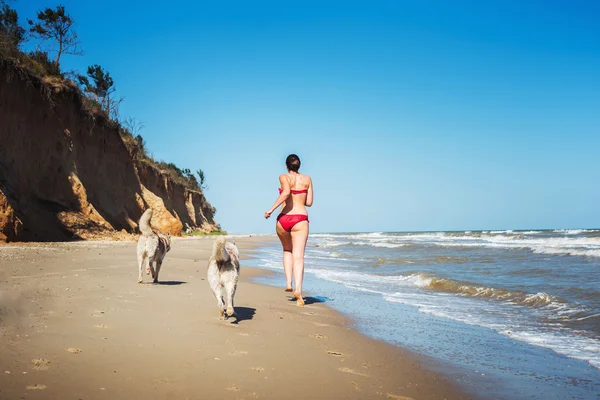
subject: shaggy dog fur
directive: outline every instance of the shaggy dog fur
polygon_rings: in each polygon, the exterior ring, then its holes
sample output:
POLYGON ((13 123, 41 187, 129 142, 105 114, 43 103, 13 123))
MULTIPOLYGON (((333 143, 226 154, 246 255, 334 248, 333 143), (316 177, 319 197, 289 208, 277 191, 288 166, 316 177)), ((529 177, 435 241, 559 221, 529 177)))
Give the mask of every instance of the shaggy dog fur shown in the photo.
POLYGON ((170 232, 166 236, 160 232, 155 233, 151 227, 150 222, 152 215, 152 209, 148 208, 142 215, 139 222, 139 227, 141 234, 138 241, 137 250, 137 255, 139 270, 138 283, 143 283, 143 270, 145 269, 146 273, 151 274, 154 283, 158 283, 158 278, 163 260, 170 248, 171 241, 170 232), (156 268, 152 267, 154 263, 156 268))
POLYGON ((207 275, 208 281, 216 299, 221 319, 236 316, 234 309, 234 297, 238 282, 240 266, 239 261, 239 251, 235 244, 231 242, 226 242, 224 237, 220 237, 215 240, 213 247, 213 253, 209 261, 207 275))

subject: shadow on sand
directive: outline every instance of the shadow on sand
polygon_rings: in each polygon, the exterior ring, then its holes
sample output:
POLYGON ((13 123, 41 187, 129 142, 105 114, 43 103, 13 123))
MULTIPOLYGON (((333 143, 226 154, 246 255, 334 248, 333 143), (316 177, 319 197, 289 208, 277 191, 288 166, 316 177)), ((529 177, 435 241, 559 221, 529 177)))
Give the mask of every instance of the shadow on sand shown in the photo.
POLYGON ((256 308, 244 307, 235 307, 235 312, 237 316, 237 317, 234 322, 231 323, 236 324, 237 324, 241 321, 249 320, 253 319, 254 316, 256 312, 256 308))
MULTIPOLYGON (((323 303, 331 300, 330 298, 323 296, 303 296, 304 302, 305 300, 305 305, 315 304, 316 303, 323 303)), ((291 302, 295 302, 296 300, 293 296, 288 299, 291 302)))
POLYGON ((304 297, 305 303, 306 304, 308 305, 316 303, 323 303, 331 300, 330 298, 323 296, 306 296, 308 297, 304 297))
POLYGON ((160 281, 156 284, 161 285, 169 286, 173 286, 185 284, 188 282, 182 281, 160 281))

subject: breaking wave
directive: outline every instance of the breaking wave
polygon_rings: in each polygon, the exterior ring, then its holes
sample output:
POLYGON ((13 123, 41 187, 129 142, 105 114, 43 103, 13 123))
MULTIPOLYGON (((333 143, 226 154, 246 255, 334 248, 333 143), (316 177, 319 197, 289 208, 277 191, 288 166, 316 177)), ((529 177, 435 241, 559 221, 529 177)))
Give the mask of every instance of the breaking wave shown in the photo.
POLYGON ((578 305, 570 303, 562 298, 542 292, 534 293, 528 293, 521 291, 514 291, 500 288, 496 288, 477 285, 469 282, 465 282, 431 276, 421 273, 409 275, 406 279, 416 286, 439 292, 448 293, 472 297, 493 299, 507 302, 512 304, 536 308, 543 308, 561 311, 561 319, 568 315, 577 315, 587 310, 578 305))
POLYGON ((383 248, 399 248, 412 245, 450 247, 478 248, 480 247, 489 248, 519 250, 526 250, 539 254, 591 257, 600 257, 600 236, 597 230, 568 230, 546 231, 522 231, 504 230, 506 231, 456 232, 385 233, 332 235, 328 234, 314 235, 320 242, 322 247, 356 246, 369 246, 383 248))

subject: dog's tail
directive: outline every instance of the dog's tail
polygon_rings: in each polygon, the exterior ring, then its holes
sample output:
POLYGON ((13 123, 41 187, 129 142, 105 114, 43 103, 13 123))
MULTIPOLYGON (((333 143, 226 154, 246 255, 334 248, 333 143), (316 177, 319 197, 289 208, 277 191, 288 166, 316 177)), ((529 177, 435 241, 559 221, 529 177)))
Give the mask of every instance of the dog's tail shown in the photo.
POLYGON ((153 213, 152 209, 148 208, 142 215, 139 222, 139 229, 142 234, 146 236, 150 236, 154 235, 154 233, 150 225, 150 221, 152 217, 153 213))
POLYGON ((220 266, 230 261, 230 257, 228 252, 226 251, 225 244, 225 239, 222 235, 215 240, 213 247, 213 254, 212 256, 215 260, 219 266, 220 266))

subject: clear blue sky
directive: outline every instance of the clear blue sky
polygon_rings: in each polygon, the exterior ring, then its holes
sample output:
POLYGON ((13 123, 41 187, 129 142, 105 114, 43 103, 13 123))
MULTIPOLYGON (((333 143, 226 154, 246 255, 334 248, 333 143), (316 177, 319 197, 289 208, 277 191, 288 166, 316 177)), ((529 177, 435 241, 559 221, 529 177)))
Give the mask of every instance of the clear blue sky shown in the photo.
MULTIPOLYGON (((312 232, 554 228, 600 227, 600 4, 596 1, 493 1, 403 1, 327 2, 171 1, 151 5, 146 1, 116 1, 90 2, 67 0, 63 3, 76 21, 85 57, 64 56, 63 68, 84 71, 89 64, 101 64, 113 75, 119 95, 126 96, 120 114, 146 122, 142 133, 155 157, 192 170, 203 169, 208 181, 207 199, 217 208, 217 221, 231 233, 273 233, 275 220, 264 221, 263 214, 277 198, 278 174, 285 172, 284 159, 292 151, 304 162, 301 171, 312 175, 315 186, 315 201, 310 213, 312 232)), ((13 3, 23 21, 38 9, 59 4, 46 0, 17 0, 13 3)))

